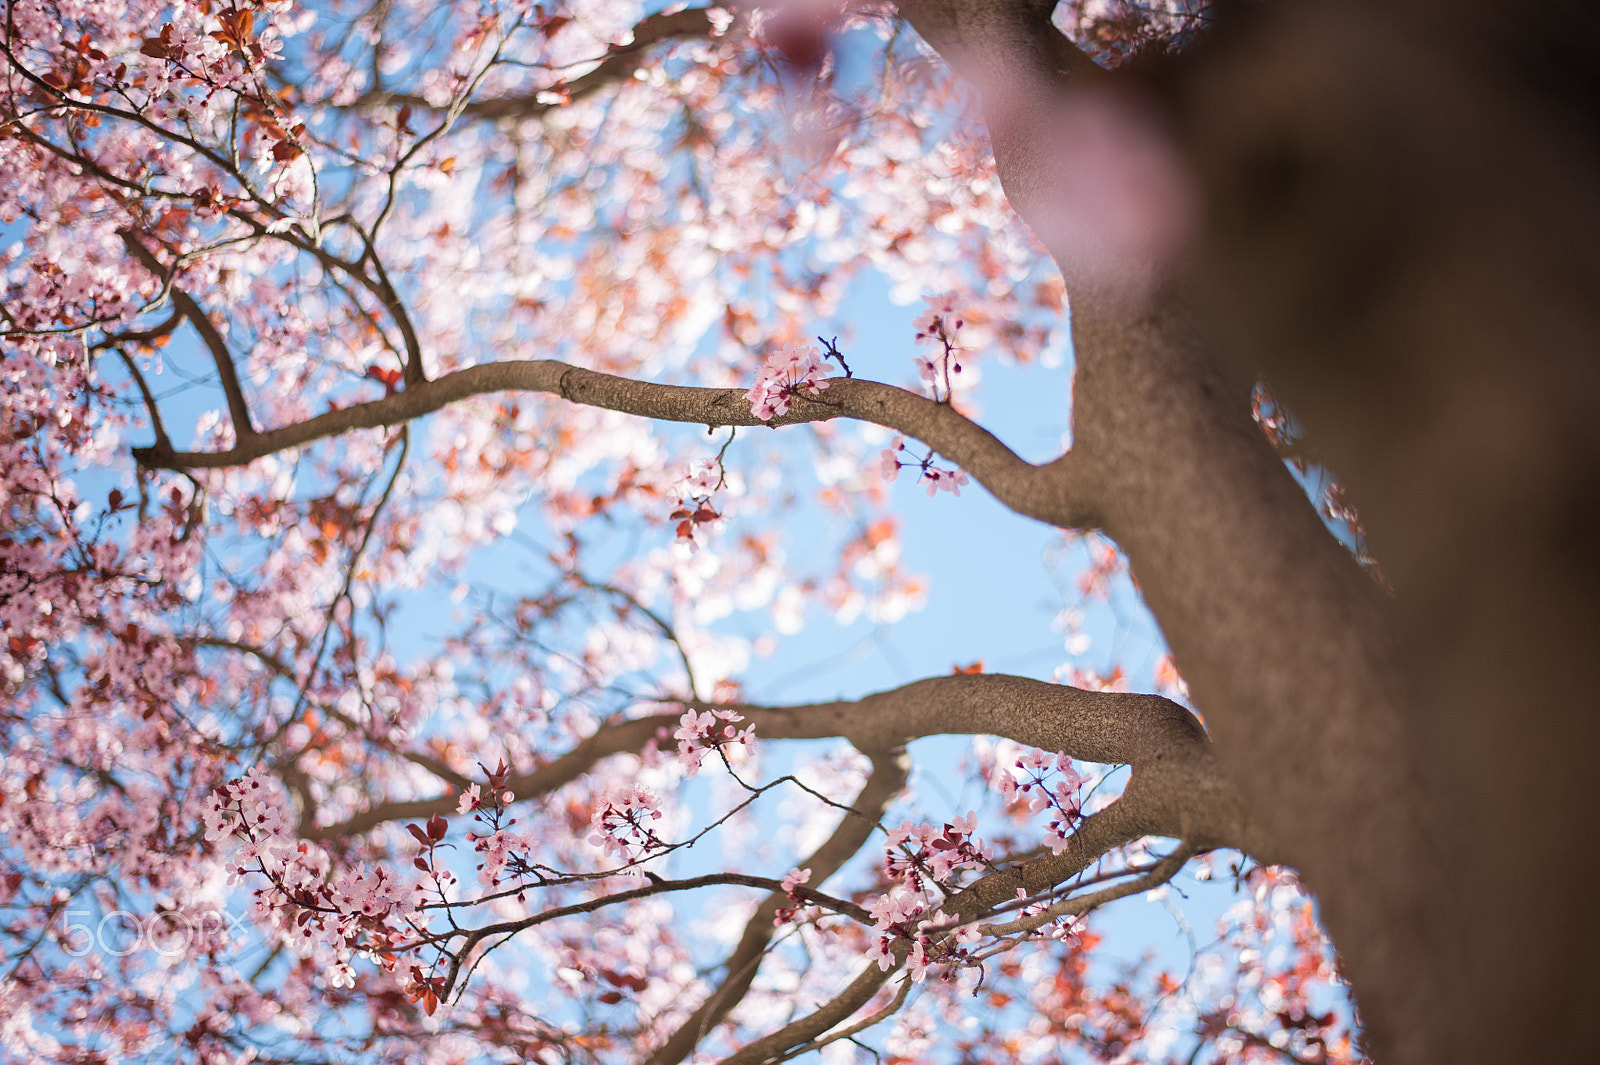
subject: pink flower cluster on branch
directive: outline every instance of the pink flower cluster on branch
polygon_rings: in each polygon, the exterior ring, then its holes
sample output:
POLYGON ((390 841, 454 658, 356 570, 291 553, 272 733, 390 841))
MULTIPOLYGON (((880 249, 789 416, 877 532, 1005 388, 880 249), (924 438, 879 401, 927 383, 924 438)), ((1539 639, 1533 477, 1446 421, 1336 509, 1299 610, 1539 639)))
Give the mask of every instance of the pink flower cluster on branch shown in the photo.
POLYGON ((633 862, 667 846, 651 825, 663 816, 659 797, 638 783, 628 783, 613 788, 597 804, 591 823, 593 829, 588 842, 624 862, 633 862))
POLYGON ((890 447, 883 450, 880 457, 879 469, 884 479, 891 482, 896 479, 900 468, 908 466, 917 466, 921 472, 919 483, 925 484, 930 498, 942 490, 959 496, 961 487, 967 484, 969 479, 963 471, 955 467, 946 469, 935 464, 935 453, 930 449, 922 459, 916 458, 907 447, 903 436, 896 436, 890 447))
POLYGON ((518 878, 532 870, 526 858, 535 852, 536 842, 532 836, 510 831, 517 818, 508 816, 507 809, 515 800, 515 794, 505 786, 511 772, 502 759, 494 772, 479 764, 488 775, 486 796, 475 782, 463 792, 457 807, 458 813, 474 812, 476 821, 486 830, 467 831, 465 838, 484 859, 479 868, 478 881, 485 889, 493 889, 499 885, 509 863, 511 876, 518 878))
POLYGON ((746 394, 755 416, 765 422, 789 411, 791 398, 802 393, 816 395, 829 386, 826 378, 829 368, 819 352, 810 345, 787 344, 766 358, 758 375, 756 383, 746 394))
POLYGON ((1073 766, 1071 760, 1064 754, 1050 755, 1036 749, 1016 760, 1013 772, 1002 773, 1000 780, 1002 793, 1008 802, 1025 799, 1032 813, 1052 810, 1045 834, 1045 842, 1057 856, 1066 850, 1071 832, 1082 818, 1082 801, 1080 792, 1085 779, 1073 766), (1020 772, 1023 776, 1019 780, 1014 772, 1020 772))
POLYGON ((965 368, 963 352, 957 342, 960 331, 965 324, 965 318, 958 309, 956 293, 952 291, 924 299, 928 309, 914 319, 916 342, 937 345, 940 350, 931 356, 919 356, 914 359, 925 386, 933 399, 948 403, 953 395, 955 383, 965 368))
POLYGON ((877 938, 866 954, 885 972, 893 966, 896 942, 910 941, 907 963, 914 981, 921 982, 930 974, 945 979, 970 958, 967 947, 978 940, 980 934, 968 925, 954 928, 940 922, 939 904, 959 872, 988 867, 991 856, 975 836, 976 814, 972 812, 939 828, 905 821, 890 833, 882 868, 893 887, 868 906, 877 938), (939 900, 929 893, 939 891, 939 900))
POLYGON ((241 876, 250 870, 250 866, 264 856, 272 857, 267 850, 275 841, 289 841, 291 834, 286 799, 280 787, 263 774, 259 766, 252 766, 244 776, 221 786, 207 798, 204 816, 206 841, 215 843, 235 836, 245 843, 232 868, 234 874, 241 876))
MULTIPOLYGON (((354 952, 378 958, 387 972, 396 971, 401 944, 427 923, 421 912, 433 890, 419 883, 403 883, 388 867, 363 863, 334 875, 329 856, 322 848, 294 838, 283 790, 254 766, 243 777, 220 786, 209 798, 204 816, 207 841, 216 842, 233 838, 241 843, 228 866, 233 879, 259 873, 268 883, 251 891, 257 917, 299 952, 329 951, 336 959, 326 972, 332 987, 353 986, 354 972, 348 961, 354 952)), ((413 825, 408 828, 430 850, 445 834, 444 818, 434 817, 425 830, 413 825)), ((448 873, 437 873, 437 878, 452 879, 448 873)))
POLYGON ((712 504, 713 496, 726 485, 726 473, 723 463, 723 456, 733 439, 732 435, 714 460, 692 462, 688 475, 677 484, 678 506, 669 514, 669 520, 676 522, 676 539, 690 545, 691 549, 695 546, 694 533, 697 528, 720 520, 723 516, 712 504))
POLYGON ((673 735, 677 741, 679 762, 685 766, 687 776, 696 774, 706 753, 715 752, 727 761, 732 751, 741 755, 753 746, 755 738, 753 724, 739 730, 735 725, 744 720, 738 713, 728 710, 718 710, 697 712, 691 709, 685 712, 680 719, 680 726, 673 735))
POLYGON ((796 890, 801 886, 810 883, 813 871, 809 868, 793 868, 781 879, 781 889, 795 905, 779 907, 774 914, 774 924, 781 926, 798 918, 804 905, 796 890))

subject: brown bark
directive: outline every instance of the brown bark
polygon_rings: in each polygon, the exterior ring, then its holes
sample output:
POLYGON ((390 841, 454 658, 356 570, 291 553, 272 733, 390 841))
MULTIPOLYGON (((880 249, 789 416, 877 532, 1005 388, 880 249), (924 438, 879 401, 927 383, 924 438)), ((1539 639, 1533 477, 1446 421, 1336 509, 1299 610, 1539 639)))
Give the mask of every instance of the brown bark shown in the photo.
MULTIPOLYGON (((1277 844, 1317 890, 1382 1062, 1574 1057, 1597 1003, 1587 960, 1597 923, 1585 901, 1587 848, 1569 843, 1596 813, 1596 709, 1581 672, 1599 645, 1593 532, 1600 481, 1600 434, 1587 407, 1596 394, 1600 322, 1593 138, 1547 95, 1567 82, 1546 72, 1539 94, 1518 79, 1530 64, 1490 62, 1508 18, 1483 3, 1446 26, 1385 6, 1280 4, 1238 19, 1167 84, 1203 199, 1196 256, 1148 303, 1077 274, 1071 248, 1053 247, 1074 295, 1076 464, 1083 489, 1127 555, 1217 741, 1217 756, 1277 844), (1395 596, 1382 598, 1328 535, 1248 419, 1245 388, 1262 370, 1308 425, 1316 444, 1355 491, 1395 596), (1507 912, 1502 880, 1509 861, 1537 861, 1537 901, 1507 912)), ((1024 70, 1028 103, 994 108, 991 133, 1007 194, 1025 219, 1045 216, 1061 189, 1036 149, 1073 82, 1040 4, 904 3, 912 24, 982 89, 1015 96, 1024 70)))
MULTIPOLYGON (((1600 1000, 1590 953, 1600 930, 1589 896, 1590 848, 1573 844, 1600 813, 1600 779, 1588 763, 1600 745, 1600 719, 1587 669, 1600 645, 1594 523, 1600 515, 1600 430, 1590 406, 1600 391, 1600 220, 1594 127, 1575 120, 1600 97, 1564 98, 1561 48, 1600 53, 1596 15, 1568 22, 1563 4, 1472 5, 1452 13, 1447 26, 1413 8, 1283 6, 1266 14, 1195 69, 1185 122, 1208 194, 1209 227, 1195 273, 1205 279, 1211 329, 1244 364, 1261 368, 1308 425, 1321 452, 1351 487, 1396 598, 1385 611, 1406 696, 1401 723, 1427 830, 1438 845, 1426 863, 1402 854, 1406 874, 1426 887, 1427 919, 1444 954, 1396 957, 1361 990, 1370 1015, 1408 983, 1437 982, 1438 1000, 1382 1023, 1395 1060, 1581 1059, 1600 1000), (1519 863, 1538 868, 1527 901, 1506 907, 1502 881, 1519 863)), ((1354 965, 1358 942, 1339 940, 1354 965)), ((1361 883, 1336 885, 1355 900, 1361 883)))

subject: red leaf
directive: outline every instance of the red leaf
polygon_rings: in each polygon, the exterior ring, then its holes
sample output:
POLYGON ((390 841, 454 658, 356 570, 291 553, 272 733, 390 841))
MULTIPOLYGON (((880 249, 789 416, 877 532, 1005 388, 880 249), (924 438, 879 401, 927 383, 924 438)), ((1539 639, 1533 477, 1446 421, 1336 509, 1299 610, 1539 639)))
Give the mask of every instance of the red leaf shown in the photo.
POLYGON ((150 37, 144 38, 140 49, 141 53, 152 58, 169 59, 172 54, 172 36, 173 28, 170 23, 163 26, 158 37, 150 37))
POLYGON ((430 840, 437 842, 444 839, 448 829, 448 822, 442 815, 436 814, 429 818, 427 825, 427 834, 430 840))
POLYGON ((615 1004, 620 1002, 623 998, 622 992, 616 991, 609 991, 598 996, 598 1000, 602 1003, 607 1004, 615 1004))
POLYGON ((416 868, 423 872, 431 872, 430 867, 427 861, 421 857, 415 858, 413 863, 416 868))
POLYGON ((407 824, 406 828, 420 844, 426 847, 430 845, 430 841, 428 835, 418 826, 414 824, 407 824))

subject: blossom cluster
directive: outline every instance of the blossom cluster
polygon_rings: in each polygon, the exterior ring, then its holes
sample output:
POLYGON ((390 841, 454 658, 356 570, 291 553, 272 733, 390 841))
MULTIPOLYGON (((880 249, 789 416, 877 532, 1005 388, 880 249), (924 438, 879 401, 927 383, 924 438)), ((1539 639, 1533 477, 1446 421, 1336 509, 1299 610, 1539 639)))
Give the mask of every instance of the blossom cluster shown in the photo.
POLYGON ((747 725, 742 731, 735 726, 744 719, 738 713, 728 710, 720 710, 697 712, 691 709, 683 714, 674 736, 677 741, 679 762, 685 766, 687 775, 692 776, 697 772, 705 755, 713 751, 727 759, 732 751, 742 753, 752 747, 755 738, 753 726, 747 725))
POLYGON ((282 791, 255 765, 242 777, 219 786, 207 799, 204 813, 205 839, 214 843, 233 835, 245 840, 250 853, 238 859, 233 865, 240 867, 252 864, 272 841, 290 837, 290 824, 282 791))
POLYGON ((778 907, 774 915, 774 924, 780 926, 797 919, 803 907, 802 899, 797 893, 800 886, 809 883, 812 873, 811 868, 792 868, 781 881, 781 890, 787 895, 793 906, 778 907))
POLYGON ((918 466, 922 472, 919 482, 927 486, 928 495, 932 497, 942 490, 959 496, 961 487, 967 484, 969 479, 963 471, 955 467, 946 469, 934 464, 935 453, 930 450, 925 457, 919 459, 911 454, 903 436, 897 436, 888 448, 883 450, 880 457, 879 470, 884 479, 891 482, 896 479, 901 468, 907 466, 918 466))
POLYGON ((696 527, 720 520, 723 516, 712 504, 712 498, 725 484, 726 476, 720 454, 715 461, 697 461, 691 464, 688 475, 677 483, 678 506, 670 515, 670 520, 677 522, 676 531, 677 539, 694 547, 694 532, 696 527))
POLYGON ((829 386, 825 378, 829 368, 819 352, 811 345, 786 344, 765 359, 754 386, 746 394, 755 417, 765 422, 789 411, 791 398, 804 392, 815 396, 829 386))
POLYGON ((957 873, 986 866, 991 857, 973 834, 976 828, 975 812, 942 825, 942 829, 906 821, 890 833, 882 870, 892 883, 891 889, 868 905, 877 938, 866 954, 886 971, 893 965, 895 943, 909 941, 907 964, 914 981, 921 982, 929 975, 946 976, 968 957, 967 947, 979 937, 977 931, 967 926, 953 928, 941 923, 937 901, 930 896, 930 890, 948 887, 957 873))
POLYGON ((1064 754, 1050 755, 1035 749, 1017 759, 1012 772, 1002 773, 1000 779, 1001 791, 1008 802, 1026 801, 1031 812, 1038 814, 1048 809, 1052 811, 1045 835, 1045 841, 1055 855, 1067 849, 1069 836, 1081 818, 1082 812, 1081 788, 1086 778, 1074 768, 1070 759, 1064 754))
MULTIPOLYGON (((319 947, 331 951, 337 960, 326 971, 332 987, 353 987, 354 971, 349 962, 354 951, 380 958, 390 972, 398 965, 392 948, 426 921, 419 912, 426 902, 429 889, 418 883, 402 883, 389 868, 361 863, 334 876, 327 852, 294 838, 283 791, 255 766, 242 777, 222 785, 208 797, 204 814, 207 841, 236 840, 239 844, 227 867, 235 880, 253 873, 265 876, 267 884, 252 891, 255 914, 298 950, 307 953, 319 947)), ((435 818, 425 832, 412 825, 413 834, 436 841, 443 837, 443 818, 435 818)))
POLYGON ((934 399, 947 403, 952 397, 956 380, 965 371, 965 357, 958 343, 959 333, 966 321, 957 306, 956 293, 951 291, 925 299, 927 309, 913 320, 917 343, 937 345, 940 350, 931 356, 917 356, 914 360, 925 385, 934 399))
POLYGON ((588 839, 589 843, 625 862, 635 861, 653 851, 665 848, 667 844, 654 831, 652 823, 663 816, 659 798, 650 791, 637 783, 628 783, 611 789, 597 804, 591 822, 592 832, 588 839))
POLYGON ((508 862, 514 854, 528 855, 534 851, 535 843, 531 837, 505 829, 498 829, 488 834, 468 832, 465 837, 484 858, 478 877, 479 884, 486 888, 492 888, 498 885, 508 862))

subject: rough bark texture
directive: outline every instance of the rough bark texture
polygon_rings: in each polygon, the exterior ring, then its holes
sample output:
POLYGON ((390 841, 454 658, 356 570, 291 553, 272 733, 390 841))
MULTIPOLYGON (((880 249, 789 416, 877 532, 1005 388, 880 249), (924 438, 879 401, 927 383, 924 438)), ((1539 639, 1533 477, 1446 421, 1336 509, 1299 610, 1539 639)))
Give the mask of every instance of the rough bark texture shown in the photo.
MULTIPOLYGON (((1392 1060, 1580 1059, 1600 1002, 1590 951, 1600 932, 1589 896, 1590 849, 1572 843, 1600 811, 1592 757, 1600 737, 1588 667, 1600 645, 1594 532, 1600 512, 1600 434, 1591 407, 1600 390, 1600 239, 1591 93, 1600 19, 1572 5, 1478 5, 1451 13, 1444 27, 1421 7, 1285 5, 1262 15, 1195 70, 1186 122, 1209 197, 1210 225, 1195 276, 1205 278, 1212 329, 1244 365, 1260 367, 1307 424, 1327 461, 1351 486, 1396 597, 1385 613, 1406 698, 1401 723, 1432 851, 1391 856, 1406 879, 1424 886, 1426 925, 1391 927, 1388 938, 1407 947, 1361 976, 1377 927, 1359 938, 1335 928, 1392 1060), (1521 905, 1504 905, 1502 881, 1509 860, 1533 863, 1537 885, 1521 905), (1434 1000, 1382 1017, 1409 987, 1432 984, 1434 1000), (1589 89, 1558 53, 1587 50, 1589 89)), ((1357 897, 1363 883, 1329 881, 1321 895, 1357 897)))
MULTIPOLYGON (((1593 74, 1568 61, 1600 55, 1600 19, 1575 5, 1469 6, 1440 13, 1419 5, 1227 5, 1215 41, 1155 81, 1197 176, 1201 202, 1198 253, 1144 302, 1082 277, 1070 247, 1052 245, 1074 295, 1076 468, 1092 508, 1124 549, 1217 741, 1218 758, 1280 849, 1315 885, 1382 1062, 1576 1058, 1599 1006, 1590 962, 1597 922, 1587 901, 1587 848, 1569 842, 1597 813, 1596 708, 1582 674, 1599 644, 1594 536, 1600 492, 1600 425, 1588 408, 1600 390, 1600 218, 1594 203, 1593 74), (1395 595, 1386 598, 1333 543, 1249 420, 1245 389, 1262 372, 1307 425, 1322 456, 1352 487, 1395 595), (1509 860, 1536 863, 1535 889, 1508 907, 1502 879, 1509 860)), ((1013 101, 991 107, 992 138, 1008 195, 1026 220, 1047 216, 1062 187, 1038 148, 1080 70, 1061 60, 1045 3, 904 3, 916 29, 982 89, 1013 101)), ((1149 81, 1109 90, 1148 93, 1149 81)))

